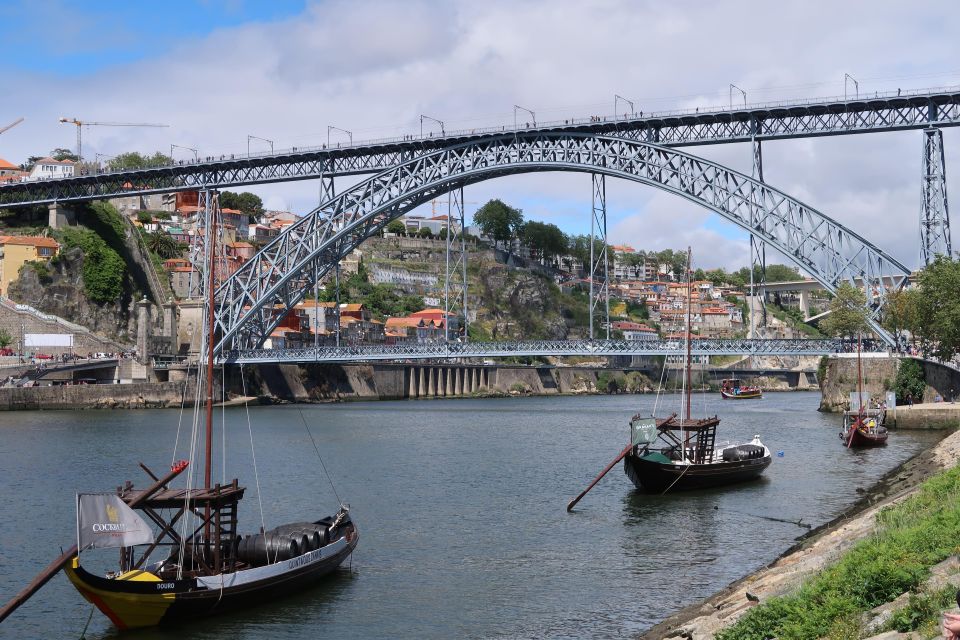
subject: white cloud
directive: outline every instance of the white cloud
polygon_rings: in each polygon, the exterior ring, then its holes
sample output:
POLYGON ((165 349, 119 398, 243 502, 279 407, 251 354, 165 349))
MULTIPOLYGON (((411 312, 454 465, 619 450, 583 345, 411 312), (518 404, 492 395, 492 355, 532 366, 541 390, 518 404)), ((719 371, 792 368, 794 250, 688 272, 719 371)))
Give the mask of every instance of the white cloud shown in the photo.
MULTIPOLYGON (((105 121, 170 123, 170 129, 91 128, 84 130, 85 154, 168 150, 171 143, 198 147, 203 155, 243 153, 248 133, 274 140, 278 148, 325 143, 328 124, 351 130, 357 140, 417 132, 421 113, 444 120, 449 128, 468 128, 510 121, 514 103, 535 110, 539 120, 612 113, 614 93, 628 97, 645 111, 685 106, 726 105, 730 82, 746 89, 749 101, 842 94, 844 72, 859 78, 861 92, 955 83, 960 10, 949 2, 928 4, 923 12, 896 2, 662 3, 627 0, 484 2, 334 2, 316 3, 295 19, 218 30, 203 39, 182 42, 163 56, 71 78, 8 72, 0 121, 27 115, 27 122, 0 137, 0 155, 16 162, 59 146, 74 146, 74 128, 55 123, 59 115, 105 121)), ((907 133, 765 143, 765 177, 769 182, 839 220, 913 267, 917 257, 921 133, 907 133)), ((727 267, 748 260, 742 234, 717 232, 707 213, 652 189, 610 185, 611 239, 647 248, 687 246, 727 267)), ((468 191, 467 200, 500 197, 524 209, 527 214, 578 230, 589 227, 590 187, 587 177, 530 175, 478 184, 468 191)), ((316 183, 290 183, 256 188, 268 202, 305 212, 316 201, 316 183)), ((751 152, 745 144, 688 149, 749 173, 751 152)), ((959 157, 955 132, 946 130, 948 164, 959 157)), ((948 167, 949 191, 960 194, 959 171, 948 167)))

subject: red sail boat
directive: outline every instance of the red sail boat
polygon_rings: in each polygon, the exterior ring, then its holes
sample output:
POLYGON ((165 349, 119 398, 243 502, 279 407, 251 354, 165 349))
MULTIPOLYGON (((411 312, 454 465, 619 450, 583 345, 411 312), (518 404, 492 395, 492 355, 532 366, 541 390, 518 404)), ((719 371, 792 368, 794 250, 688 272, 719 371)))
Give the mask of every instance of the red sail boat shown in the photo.
POLYGON ((78 543, 56 560, 0 612, 0 622, 62 568, 81 595, 104 613, 120 630, 188 621, 203 616, 244 609, 285 594, 301 592, 341 565, 355 550, 360 536, 344 503, 335 514, 324 517, 305 518, 267 530, 263 527, 243 534, 238 522, 238 505, 246 490, 237 480, 224 484, 211 481, 214 369, 214 308, 216 285, 216 196, 207 195, 208 239, 206 270, 208 323, 205 329, 201 361, 205 360, 205 431, 196 430, 193 443, 205 440, 203 485, 194 487, 189 473, 186 487, 175 488, 172 481, 192 467, 186 460, 176 464, 161 478, 141 464, 153 482, 145 489, 136 489, 129 483, 114 494, 88 494, 78 496, 78 543), (120 547, 120 565, 105 575, 97 575, 81 565, 81 552, 104 547, 120 547))
POLYGON ((858 334, 857 367, 858 375, 857 408, 844 412, 844 430, 838 435, 848 448, 880 446, 886 444, 888 437, 888 429, 882 425, 884 416, 882 412, 871 412, 866 409, 866 403, 864 399, 861 354, 861 340, 858 334))

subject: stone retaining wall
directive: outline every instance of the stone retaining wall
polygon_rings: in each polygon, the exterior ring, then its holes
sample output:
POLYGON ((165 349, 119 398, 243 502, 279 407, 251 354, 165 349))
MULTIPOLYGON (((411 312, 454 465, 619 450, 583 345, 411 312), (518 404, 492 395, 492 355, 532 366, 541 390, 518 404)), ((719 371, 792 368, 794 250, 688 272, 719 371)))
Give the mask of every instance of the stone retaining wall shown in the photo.
MULTIPOLYGON (((104 385, 82 385, 16 388, 0 388, 0 411, 13 410, 46 410, 124 408, 134 409, 179 407, 184 393, 184 382, 166 382, 160 383, 118 384, 104 385)), ((192 395, 187 389, 188 402, 192 395)))

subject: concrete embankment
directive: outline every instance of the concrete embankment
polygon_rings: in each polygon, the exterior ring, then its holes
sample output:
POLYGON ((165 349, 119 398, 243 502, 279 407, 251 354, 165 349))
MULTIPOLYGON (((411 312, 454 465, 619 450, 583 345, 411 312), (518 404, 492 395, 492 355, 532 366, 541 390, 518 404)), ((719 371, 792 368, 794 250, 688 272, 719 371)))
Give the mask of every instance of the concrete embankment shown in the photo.
POLYGON ((814 575, 839 559, 851 546, 876 531, 876 516, 883 508, 901 502, 916 492, 920 483, 938 473, 954 466, 960 457, 960 431, 947 436, 936 445, 894 470, 864 494, 859 501, 839 517, 808 534, 796 545, 771 564, 735 582, 706 600, 686 608, 655 626, 640 637, 646 640, 665 640, 671 638, 685 638, 689 640, 705 640, 737 622, 750 608, 771 598, 790 593, 814 575))
POLYGON ((227 388, 231 393, 292 402, 393 399, 411 399, 511 395, 540 395, 596 393, 613 378, 630 383, 632 391, 648 391, 653 389, 650 379, 640 372, 583 367, 546 367, 440 364, 308 365, 266 365, 244 368, 244 380, 240 379, 238 370, 228 371, 227 388))
POLYGON ((956 429, 960 428, 960 404, 948 402, 940 402, 898 407, 888 411, 887 423, 892 425, 899 429, 936 429, 945 428, 956 429))

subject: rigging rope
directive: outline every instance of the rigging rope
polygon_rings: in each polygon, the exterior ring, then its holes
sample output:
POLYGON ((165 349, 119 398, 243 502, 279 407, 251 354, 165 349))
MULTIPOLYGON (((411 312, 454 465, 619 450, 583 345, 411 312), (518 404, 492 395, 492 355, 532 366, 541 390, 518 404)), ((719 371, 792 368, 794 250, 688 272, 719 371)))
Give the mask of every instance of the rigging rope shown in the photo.
POLYGON ((245 400, 244 405, 246 413, 251 450, 257 493, 257 497, 261 522, 261 533, 265 533, 265 522, 262 503, 262 497, 258 470, 252 431, 252 427, 249 410, 249 404, 247 400, 247 393, 243 368, 243 364, 240 364, 240 375, 242 383, 242 387, 245 400))
POLYGON ((337 492, 331 477, 327 471, 318 447, 312 434, 310 431, 302 411, 298 406, 298 410, 305 429, 312 443, 325 475, 337 500, 338 504, 341 508, 345 506, 343 502, 340 498, 337 492))

